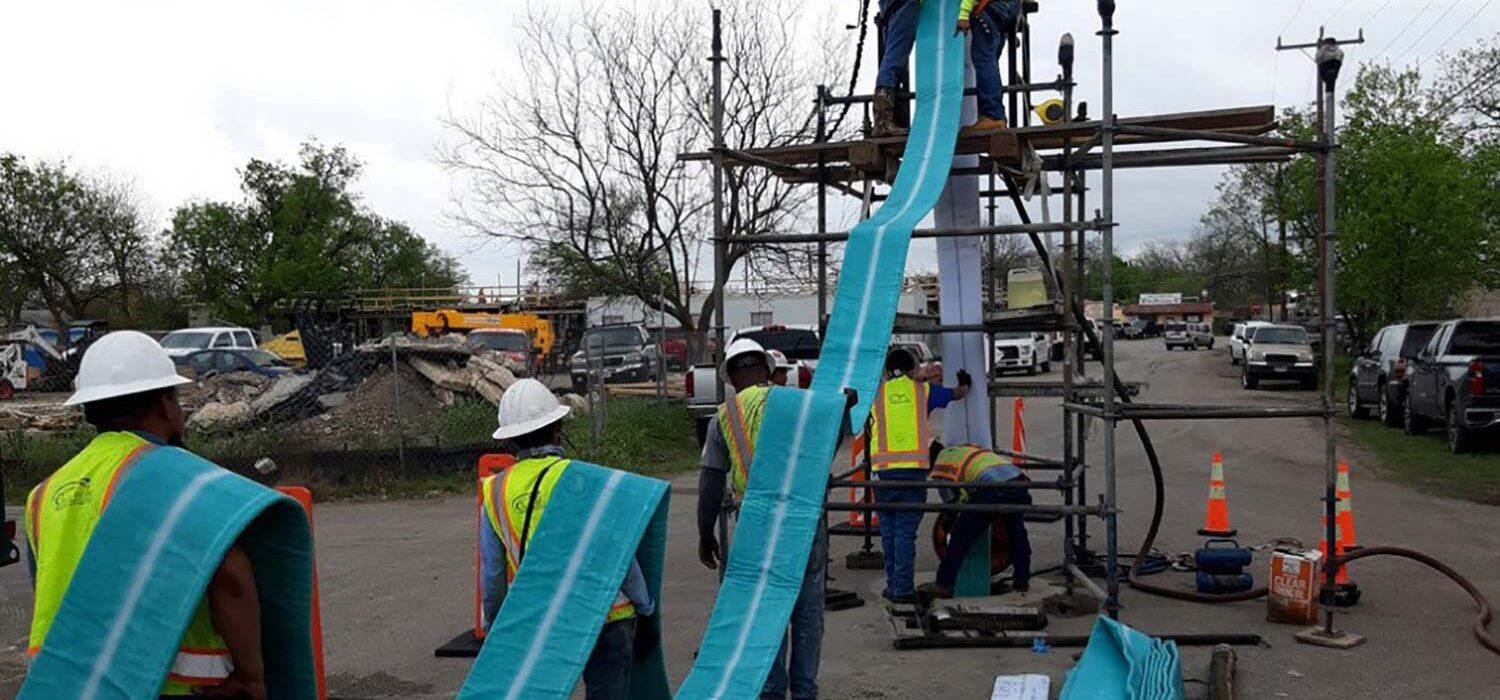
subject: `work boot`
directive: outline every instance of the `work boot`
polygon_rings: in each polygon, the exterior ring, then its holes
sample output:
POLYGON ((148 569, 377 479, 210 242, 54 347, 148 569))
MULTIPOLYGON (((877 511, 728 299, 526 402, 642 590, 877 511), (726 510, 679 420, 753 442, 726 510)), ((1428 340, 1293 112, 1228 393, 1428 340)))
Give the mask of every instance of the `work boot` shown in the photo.
POLYGON ((872 137, 883 137, 904 135, 907 131, 896 126, 895 117, 896 109, 897 89, 876 87, 872 105, 873 118, 872 137))
POLYGON ((1003 130, 1008 128, 1007 122, 1002 118, 998 118, 981 115, 975 123, 965 129, 966 131, 977 132, 983 132, 1003 130))

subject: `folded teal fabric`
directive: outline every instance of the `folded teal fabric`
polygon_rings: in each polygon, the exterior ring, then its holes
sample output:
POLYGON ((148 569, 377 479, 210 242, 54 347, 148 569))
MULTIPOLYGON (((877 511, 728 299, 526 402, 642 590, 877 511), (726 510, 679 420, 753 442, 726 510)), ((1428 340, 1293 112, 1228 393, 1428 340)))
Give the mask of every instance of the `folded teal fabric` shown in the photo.
POLYGON ((80 561, 40 654, 32 665, 19 697, 23 700, 144 700, 156 698, 177 652, 179 642, 225 552, 238 541, 253 561, 260 598, 268 691, 271 698, 310 699, 317 696, 311 633, 313 547, 306 515, 297 502, 178 448, 157 448, 142 458, 121 480, 80 561))
POLYGON ((1151 637, 1107 617, 1098 617, 1088 644, 1078 663, 1068 674, 1059 700, 1183 700, 1185 696, 1180 657, 1175 643, 1151 637))
MULTIPOLYGON (((489 634, 459 694, 460 700, 481 699, 539 700, 571 697, 633 558, 638 558, 652 596, 659 601, 665 549, 668 485, 661 481, 573 460, 558 481, 489 634)), ((641 700, 658 700, 670 697, 661 650, 632 670, 632 697, 641 700)), ((660 613, 646 623, 659 624, 660 613)))

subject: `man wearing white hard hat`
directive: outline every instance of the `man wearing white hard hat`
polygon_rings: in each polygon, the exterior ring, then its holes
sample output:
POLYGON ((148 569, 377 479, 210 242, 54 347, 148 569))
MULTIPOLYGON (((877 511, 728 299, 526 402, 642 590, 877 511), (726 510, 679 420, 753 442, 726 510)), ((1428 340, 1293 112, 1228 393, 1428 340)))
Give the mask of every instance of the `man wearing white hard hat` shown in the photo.
MULTIPOLYGON (((482 516, 491 527, 482 529, 481 556, 482 605, 486 622, 494 620, 558 481, 570 463, 561 449, 564 420, 570 412, 544 384, 532 378, 517 381, 502 395, 498 410, 498 427, 492 437, 506 442, 506 449, 518 462, 482 482, 482 516)), ((649 656, 659 644, 659 626, 643 620, 657 614, 639 563, 633 561, 583 673, 586 700, 624 700, 629 697, 631 665, 649 656)))
MULTIPOLYGON (((789 365, 777 351, 767 351, 753 340, 740 339, 728 346, 721 373, 735 391, 725 399, 709 428, 702 456, 698 507, 699 559, 709 570, 720 567, 723 553, 714 528, 725 505, 725 487, 728 483, 731 508, 744 497, 754 450, 775 370, 780 365, 789 365)), ((827 556, 826 534, 821 529, 816 536, 790 622, 790 642, 784 640, 760 696, 764 700, 785 700, 789 689, 794 700, 813 700, 819 695, 816 682, 820 663, 827 556)))
MULTIPOLYGON (((66 589, 121 475, 153 445, 182 447, 186 421, 175 387, 192 381, 178 375, 173 362, 154 339, 133 330, 106 334, 87 349, 80 363, 75 392, 65 404, 82 406, 85 418, 99 433, 83 450, 31 491, 26 504, 26 528, 35 599, 28 654, 38 655, 61 605, 66 589)), ((197 696, 265 699, 267 694, 261 645, 260 605, 251 560, 241 546, 232 546, 221 562, 183 636, 180 649, 161 690, 162 697, 197 696)))
POLYGON ((773 360, 773 368, 770 383, 780 386, 789 386, 790 376, 791 371, 796 369, 796 364, 789 360, 784 353, 779 350, 773 349, 768 351, 773 360))

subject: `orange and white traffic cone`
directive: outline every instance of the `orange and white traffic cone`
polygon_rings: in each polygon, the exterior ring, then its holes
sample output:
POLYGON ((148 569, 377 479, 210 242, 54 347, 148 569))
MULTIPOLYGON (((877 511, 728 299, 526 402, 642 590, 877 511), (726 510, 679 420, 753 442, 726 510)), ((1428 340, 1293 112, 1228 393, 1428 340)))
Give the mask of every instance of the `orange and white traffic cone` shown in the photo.
MULTIPOLYGON (((1013 418, 1012 451, 1016 453, 1026 453, 1026 435, 1024 421, 1024 400, 1021 396, 1014 399, 1013 418)), ((1012 463, 1019 465, 1024 464, 1024 458, 1013 456, 1012 463)))
MULTIPOLYGON (((1361 593, 1357 585, 1348 575, 1346 566, 1340 565, 1335 575, 1335 587, 1332 604, 1341 607, 1348 607, 1358 603, 1361 593)), ((1335 523, 1335 542, 1332 556, 1339 557, 1345 553, 1343 542, 1345 537, 1341 523, 1337 517, 1335 523)), ((1320 518, 1320 550, 1325 558, 1330 556, 1328 544, 1326 537, 1327 520, 1326 515, 1320 518)), ((1320 572, 1319 582, 1323 576, 1320 572)))
MULTIPOLYGON (((323 639, 317 569, 314 561, 312 586, 311 615, 310 624, 314 656, 314 669, 316 684, 317 700, 327 700, 327 682, 325 673, 323 639)), ((309 531, 313 529, 313 505, 312 494, 307 488, 299 486, 277 486, 277 491, 296 500, 303 509, 308 519, 309 531)))
POLYGON ((1338 466, 1336 489, 1336 496, 1338 500, 1336 508, 1338 529, 1340 533, 1340 545, 1345 552, 1351 552, 1359 549, 1356 538, 1354 519, 1352 508, 1352 494, 1350 480, 1349 467, 1347 463, 1341 461, 1338 466))
POLYGON ((1205 521, 1203 527, 1198 530, 1199 535, 1218 537, 1231 537, 1237 534, 1237 530, 1230 525, 1222 454, 1214 451, 1212 458, 1210 485, 1205 521))
MULTIPOLYGON (((858 467, 865 451, 865 433, 860 433, 851 440, 850 463, 851 468, 858 467)), ((872 511, 850 511, 849 524, 858 527, 864 527, 866 518, 870 519, 871 527, 878 527, 879 523, 878 515, 872 511)), ((849 492, 849 503, 873 504, 873 494, 873 490, 862 487, 850 487, 849 492)), ((852 481, 864 481, 866 477, 864 469, 855 469, 852 474, 852 481)))

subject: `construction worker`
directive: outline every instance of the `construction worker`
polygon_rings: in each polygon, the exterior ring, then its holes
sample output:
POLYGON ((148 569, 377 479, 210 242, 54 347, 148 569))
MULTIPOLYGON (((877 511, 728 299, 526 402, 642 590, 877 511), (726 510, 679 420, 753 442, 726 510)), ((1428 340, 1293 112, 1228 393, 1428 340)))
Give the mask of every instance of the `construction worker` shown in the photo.
MULTIPOLYGON (((117 331, 103 336, 88 348, 80 362, 75 393, 64 403, 83 406, 85 420, 99 432, 86 447, 30 492, 25 509, 30 570, 35 598, 28 653, 31 658, 40 653, 72 577, 120 477, 141 456, 155 447, 182 447, 186 421, 174 387, 192 382, 178 375, 172 361, 154 339, 136 331, 117 331)), ((193 696, 264 699, 267 695, 261 646, 261 608, 251 559, 239 545, 232 545, 218 566, 181 640, 179 649, 159 694, 166 697, 193 696)))
MULTIPOLYGON (((880 481, 920 481, 926 479, 930 459, 928 450, 931 440, 928 413, 966 397, 972 382, 968 373, 961 369, 957 372, 958 388, 952 389, 912 379, 917 367, 916 357, 907 349, 898 347, 890 350, 886 358, 885 379, 873 401, 867 442, 872 470, 880 481)), ((885 598, 896 603, 915 602, 915 541, 923 513, 916 510, 880 510, 879 514, 886 576, 885 598)), ((912 488, 876 488, 876 502, 886 504, 920 504, 926 501, 926 489, 912 488)))
MULTIPOLYGON (((527 545, 541 521, 557 483, 570 463, 562 451, 563 421, 570 412, 542 382, 529 378, 517 381, 502 396, 498 409, 498 427, 492 437, 507 442, 506 449, 518 462, 482 482, 482 516, 490 527, 481 529, 481 562, 482 604, 486 621, 495 620, 509 585, 524 558, 527 545)), ((632 664, 643 662, 659 645, 659 627, 650 619, 657 612, 638 561, 633 560, 583 672, 586 700, 625 700, 629 695, 632 664)))
MULTIPOLYGON (((935 441, 930 449, 932 479, 955 482, 959 487, 939 491, 944 501, 977 504, 1032 504, 1030 491, 1023 489, 978 489, 962 488, 964 484, 1018 482, 1027 481, 1025 473, 1008 459, 989 450, 973 445, 960 445, 947 448, 935 441)), ((960 569, 969 551, 996 518, 991 513, 963 512, 950 519, 949 539, 932 588, 937 598, 951 598, 960 569)), ((1013 567, 1012 588, 1019 591, 1029 590, 1031 552, 1023 513, 1003 515, 1010 548, 1010 559, 1013 567)))
POLYGON ((796 364, 787 359, 786 355, 779 350, 772 349, 768 351, 773 360, 773 368, 770 383, 780 386, 788 386, 790 372, 796 368, 796 364))
MULTIPOLYGON (((740 339, 729 345, 721 372, 736 394, 725 399, 711 425, 703 451, 698 506, 699 556, 705 568, 719 569, 724 555, 714 529, 726 503, 726 481, 731 509, 743 498, 770 385, 772 370, 777 364, 773 354, 752 340, 740 339)), ((793 700, 814 700, 818 695, 817 678, 820 665, 827 555, 826 533, 819 527, 790 619, 790 646, 785 638, 760 696, 764 700, 785 700, 789 689, 793 700)))
MULTIPOLYGON (((980 116, 971 128, 977 130, 1005 128, 1002 80, 999 69, 999 61, 1009 32, 1020 12, 1020 0, 961 0, 956 33, 972 33, 971 57, 975 70, 975 81, 980 116), (979 32, 970 31, 977 24, 979 32)), ((908 62, 915 40, 920 0, 881 0, 877 22, 884 26, 885 49, 876 78, 876 86, 872 107, 872 135, 879 137, 905 133, 895 125, 896 108, 908 73, 908 62)))

